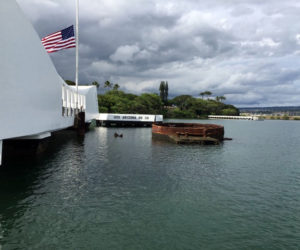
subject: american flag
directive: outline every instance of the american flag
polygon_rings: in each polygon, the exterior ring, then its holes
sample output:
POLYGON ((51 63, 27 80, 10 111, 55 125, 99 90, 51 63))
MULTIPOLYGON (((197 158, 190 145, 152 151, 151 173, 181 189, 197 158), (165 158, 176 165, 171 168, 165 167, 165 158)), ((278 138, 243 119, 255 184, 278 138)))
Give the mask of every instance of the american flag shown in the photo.
POLYGON ((69 27, 57 32, 51 34, 43 38, 42 39, 42 43, 48 53, 52 53, 63 49, 72 48, 76 47, 76 42, 74 34, 74 29, 73 25, 69 27))

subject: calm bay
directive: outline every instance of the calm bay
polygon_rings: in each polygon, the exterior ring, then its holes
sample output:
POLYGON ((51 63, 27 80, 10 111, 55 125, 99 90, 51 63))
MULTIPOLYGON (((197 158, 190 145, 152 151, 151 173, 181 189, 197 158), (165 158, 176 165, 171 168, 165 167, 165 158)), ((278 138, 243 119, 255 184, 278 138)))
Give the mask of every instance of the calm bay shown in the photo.
POLYGON ((234 139, 217 146, 177 145, 152 139, 151 128, 95 128, 88 132, 84 138, 79 138, 71 131, 66 131, 53 137, 46 153, 34 159, 15 159, 11 163, 0 169, 0 249, 173 249, 300 249, 300 123, 296 121, 204 121, 188 120, 187 122, 212 123, 221 124, 225 126, 225 136, 234 139), (123 133, 123 138, 114 138, 114 132, 123 133))

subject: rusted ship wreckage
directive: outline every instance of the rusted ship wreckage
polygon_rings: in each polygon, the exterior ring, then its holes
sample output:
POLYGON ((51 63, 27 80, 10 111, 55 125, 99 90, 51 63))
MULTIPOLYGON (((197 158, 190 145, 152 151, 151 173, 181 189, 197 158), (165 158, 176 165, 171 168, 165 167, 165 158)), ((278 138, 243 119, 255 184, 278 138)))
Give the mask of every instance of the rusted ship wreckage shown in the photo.
POLYGON ((152 128, 152 132, 153 138, 157 138, 167 140, 179 144, 204 144, 202 145, 210 144, 217 145, 224 140, 224 127, 220 125, 210 124, 183 123, 162 123, 160 124, 153 124, 152 128))

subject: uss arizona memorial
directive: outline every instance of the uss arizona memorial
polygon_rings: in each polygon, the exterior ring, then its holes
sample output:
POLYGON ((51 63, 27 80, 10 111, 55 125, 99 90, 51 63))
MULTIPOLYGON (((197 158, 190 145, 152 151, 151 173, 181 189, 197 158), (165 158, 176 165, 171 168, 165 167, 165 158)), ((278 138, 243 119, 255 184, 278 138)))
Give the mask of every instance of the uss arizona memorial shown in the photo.
POLYGON ((97 120, 101 123, 107 123, 111 124, 127 122, 131 124, 142 124, 147 125, 155 121, 162 121, 163 117, 160 115, 156 116, 152 115, 123 115, 99 114, 98 109, 97 90, 95 86, 78 86, 78 103, 76 103, 77 97, 77 91, 75 87, 67 85, 57 72, 50 58, 42 44, 39 37, 31 24, 27 19, 18 5, 15 0, 0 0, 0 103, 0 166, 2 162, 2 153, 4 142, 9 141, 13 141, 40 140, 51 136, 52 132, 72 127, 74 123, 75 112, 79 107, 79 110, 85 113, 85 123, 89 123, 93 120, 97 120))
MULTIPOLYGON (((58 74, 49 56, 42 45, 39 37, 32 26, 23 13, 15 0, 0 0, 0 60, 0 99, 1 103, 0 108, 0 164, 1 166, 3 141, 9 139, 40 139, 50 136, 51 132, 63 129, 72 126, 74 122, 75 99, 77 93, 75 88, 67 85, 58 74)), ((85 121, 87 122, 93 119, 98 115, 97 92, 96 87, 92 86, 79 86, 78 106, 85 112, 85 121)))

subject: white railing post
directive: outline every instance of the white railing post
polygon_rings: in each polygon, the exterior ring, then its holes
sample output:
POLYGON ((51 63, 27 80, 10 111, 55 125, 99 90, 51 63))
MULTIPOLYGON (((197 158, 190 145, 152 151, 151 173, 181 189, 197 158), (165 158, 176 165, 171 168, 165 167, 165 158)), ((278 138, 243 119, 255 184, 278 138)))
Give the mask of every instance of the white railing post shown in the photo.
POLYGON ((65 86, 62 87, 62 92, 63 106, 64 107, 66 108, 67 106, 67 90, 65 86))
POLYGON ((86 96, 83 96, 83 108, 85 112, 86 109, 86 96))
POLYGON ((69 89, 67 89, 67 102, 68 116, 70 115, 71 109, 71 93, 69 89))
POLYGON ((73 113, 73 105, 74 99, 72 90, 70 90, 70 108, 71 116, 73 113))
POLYGON ((83 112, 84 111, 86 110, 86 96, 82 94, 78 94, 77 96, 76 90, 67 86, 62 86, 62 95, 63 107, 65 107, 67 111, 67 115, 73 114, 76 115, 79 110, 80 112, 81 108, 83 112))
POLYGON ((62 106, 64 106, 64 85, 62 85, 62 106))
POLYGON ((3 142, 4 141, 0 140, 0 167, 2 164, 2 148, 3 142))
POLYGON ((70 107, 72 110, 73 106, 73 100, 74 102, 73 97, 73 93, 74 92, 70 91, 70 107))
POLYGON ((64 85, 62 85, 62 104, 63 116, 67 115, 66 114, 67 107, 66 102, 67 101, 66 94, 66 89, 64 85))
POLYGON ((79 95, 79 110, 82 111, 82 108, 81 110, 82 106, 82 95, 79 95))

